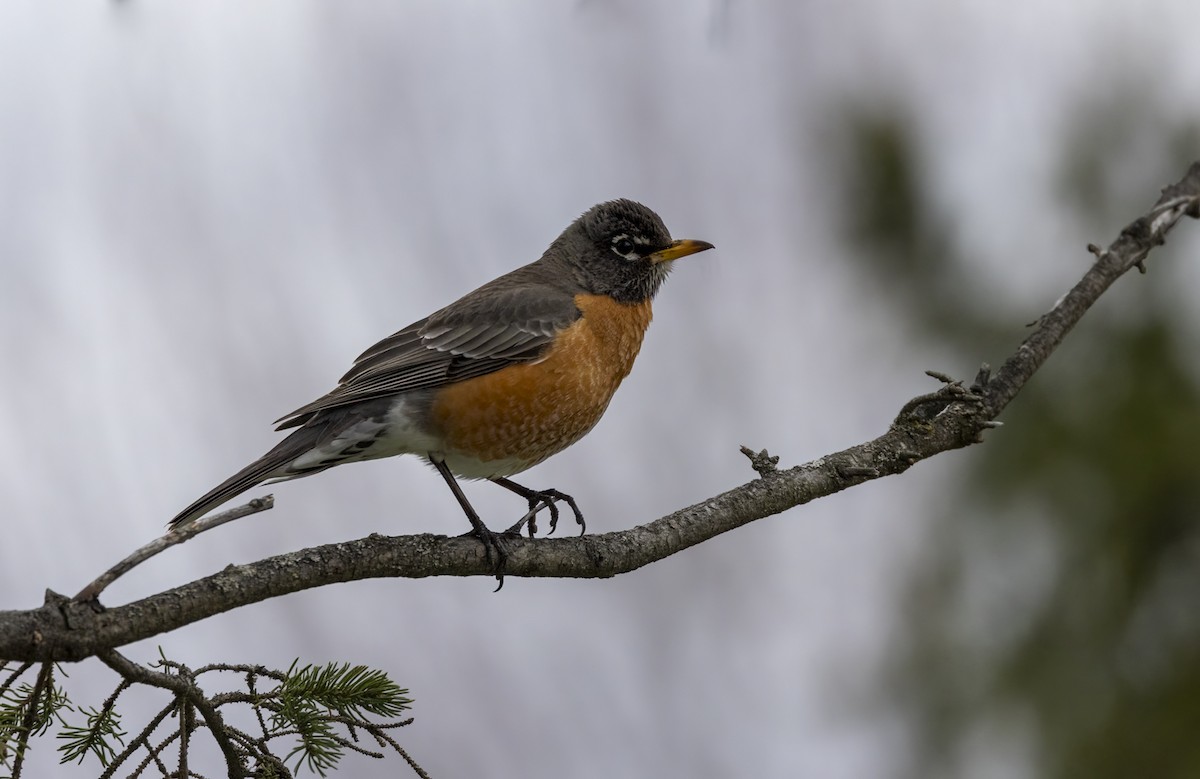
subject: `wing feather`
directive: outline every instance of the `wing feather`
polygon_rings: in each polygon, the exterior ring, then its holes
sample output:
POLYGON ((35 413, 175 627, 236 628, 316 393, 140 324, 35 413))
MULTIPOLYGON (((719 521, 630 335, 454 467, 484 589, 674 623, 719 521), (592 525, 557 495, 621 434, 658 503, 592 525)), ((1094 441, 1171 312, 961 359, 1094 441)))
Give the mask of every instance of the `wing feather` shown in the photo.
POLYGON ((279 430, 302 425, 321 412, 395 394, 440 387, 453 382, 484 375, 510 365, 539 360, 558 334, 582 315, 570 293, 546 283, 528 283, 519 276, 534 266, 527 266, 473 292, 452 305, 385 338, 361 354, 333 391, 277 420, 279 430))

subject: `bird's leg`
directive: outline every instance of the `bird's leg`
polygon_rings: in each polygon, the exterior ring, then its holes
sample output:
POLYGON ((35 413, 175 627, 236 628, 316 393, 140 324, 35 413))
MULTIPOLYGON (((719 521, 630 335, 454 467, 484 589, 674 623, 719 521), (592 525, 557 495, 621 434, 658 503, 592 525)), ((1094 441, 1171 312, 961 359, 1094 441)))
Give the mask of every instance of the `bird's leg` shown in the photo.
POLYGON ((534 490, 523 486, 503 477, 494 477, 491 481, 525 498, 529 507, 529 512, 508 531, 520 533, 521 527, 528 523, 530 538, 536 533, 536 514, 545 507, 550 511, 550 534, 555 531, 559 515, 559 510, 556 501, 564 501, 571 507, 577 523, 581 529, 581 535, 587 530, 584 518, 573 497, 556 489, 534 490))
POLYGON ((496 592, 502 588, 504 581, 504 571, 508 556, 501 539, 501 534, 494 533, 483 522, 468 500, 449 468, 441 458, 430 456, 429 460, 443 477, 458 501, 472 526, 473 530, 466 534, 476 537, 484 544, 486 559, 492 564, 498 584, 496 592))

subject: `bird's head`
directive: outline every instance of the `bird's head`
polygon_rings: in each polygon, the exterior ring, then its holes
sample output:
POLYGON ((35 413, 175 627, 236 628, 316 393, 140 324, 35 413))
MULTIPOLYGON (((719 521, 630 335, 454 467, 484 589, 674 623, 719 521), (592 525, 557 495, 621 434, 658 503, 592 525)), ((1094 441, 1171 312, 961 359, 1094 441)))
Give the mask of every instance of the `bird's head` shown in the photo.
POLYGON ((599 204, 591 208, 570 225, 548 249, 543 259, 568 265, 573 279, 588 293, 608 295, 621 302, 640 302, 653 298, 676 259, 712 248, 713 244, 696 240, 673 240, 660 217, 645 205, 626 199, 620 199, 599 204))

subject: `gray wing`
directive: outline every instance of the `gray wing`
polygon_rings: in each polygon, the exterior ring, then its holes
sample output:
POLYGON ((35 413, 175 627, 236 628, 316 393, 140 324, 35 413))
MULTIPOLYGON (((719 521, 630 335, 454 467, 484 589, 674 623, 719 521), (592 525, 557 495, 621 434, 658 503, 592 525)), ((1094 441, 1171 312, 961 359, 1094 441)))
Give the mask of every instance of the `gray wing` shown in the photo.
POLYGON ((582 316, 571 294, 555 286, 530 282, 513 273, 480 288, 450 306, 387 337, 361 354, 333 391, 277 420, 280 430, 303 425, 318 413, 378 398, 421 389, 431 389, 492 372, 509 365, 535 361, 541 358, 557 334, 582 316))

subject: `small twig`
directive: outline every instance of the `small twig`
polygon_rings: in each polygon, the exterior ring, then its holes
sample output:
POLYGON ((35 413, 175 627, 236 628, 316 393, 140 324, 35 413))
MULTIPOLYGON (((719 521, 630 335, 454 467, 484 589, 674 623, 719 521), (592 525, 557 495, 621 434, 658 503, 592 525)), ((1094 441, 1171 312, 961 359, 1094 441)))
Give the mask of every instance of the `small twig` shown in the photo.
POLYGON ((271 509, 274 504, 273 494, 254 499, 245 504, 215 515, 192 522, 178 529, 172 530, 140 548, 115 565, 80 591, 72 600, 79 602, 95 600, 99 594, 118 578, 140 564, 170 547, 184 542, 201 533, 226 523, 252 514, 271 509))
POLYGON ((180 777, 189 777, 189 767, 188 755, 191 743, 191 734, 195 727, 195 719, 194 708, 190 701, 182 697, 178 700, 179 710, 179 729, 180 741, 177 772, 180 777))
MULTIPOLYGON (((162 753, 176 740, 180 738, 180 730, 174 730, 154 746, 147 741, 144 745, 148 755, 131 775, 131 779, 140 776, 152 761, 163 776, 168 777, 172 776, 162 757, 162 753)), ((174 703, 165 708, 165 714, 174 711, 174 703)))
MULTIPOLYGON (((399 745, 397 741, 381 729, 377 732, 372 732, 372 735, 377 739, 386 741, 410 766, 420 779, 431 779, 428 773, 399 745)), ((402 724, 407 724, 410 720, 402 724)))
POLYGON ((217 672, 227 672, 241 674, 253 674, 282 681, 286 679, 286 674, 266 667, 260 664, 214 663, 199 667, 192 672, 198 677, 205 674, 217 672))
POLYGON ((991 365, 985 362, 982 363, 978 372, 969 389, 974 394, 978 394, 982 395, 986 390, 987 386, 991 379, 991 365))
POLYGON ((4 682, 0 684, 0 697, 10 688, 12 684, 30 668, 34 665, 34 661, 25 661, 17 666, 4 682))
MULTIPOLYGON (((261 732, 264 739, 268 736, 268 730, 262 712, 262 707, 259 703, 259 695, 257 689, 257 683, 258 675, 252 671, 246 671, 246 683, 248 692, 252 702, 252 708, 261 732)), ((214 702, 216 706, 221 704, 214 702)))
POLYGON ((47 694, 47 688, 52 682, 53 662, 44 662, 29 696, 21 726, 21 731, 18 737, 13 766, 12 779, 20 779, 29 740, 33 733, 37 719, 39 704, 41 696, 47 694))
MULTIPOLYGON (((139 734, 132 738, 130 742, 122 752, 114 756, 104 772, 100 775, 99 779, 111 779, 116 773, 117 769, 139 749, 143 746, 150 750, 149 738, 161 723, 174 709, 174 705, 168 705, 161 710, 143 729, 139 734)), ((166 775, 166 768, 162 765, 162 773, 166 775)), ((149 757, 143 766, 149 763, 149 757)), ((136 776, 138 772, 136 771, 132 774, 136 776)))
POLYGON ((356 742, 335 734, 333 734, 329 737, 339 746, 343 748, 371 758, 382 760, 386 757, 385 753, 371 750, 361 746, 356 742))
POLYGON ((779 461, 779 456, 771 456, 766 448, 756 453, 744 445, 740 447, 740 451, 750 460, 752 467, 762 478, 766 478, 778 472, 777 466, 779 461))
POLYGON ((985 403, 983 397, 963 387, 962 381, 953 379, 936 371, 925 371, 926 374, 944 383, 939 390, 912 398, 904 404, 896 417, 895 423, 898 423, 924 405, 938 404, 942 409, 954 402, 960 402, 981 406, 985 403))
MULTIPOLYGON (((231 778, 245 775, 245 771, 241 757, 230 741, 225 728, 223 718, 208 698, 203 695, 189 674, 176 675, 154 671, 130 660, 114 650, 105 650, 97 654, 98 658, 125 679, 168 690, 176 694, 178 698, 187 700, 199 711, 213 737, 225 758, 228 774, 231 778)), ((182 665, 171 663, 172 667, 183 670, 182 665)))

